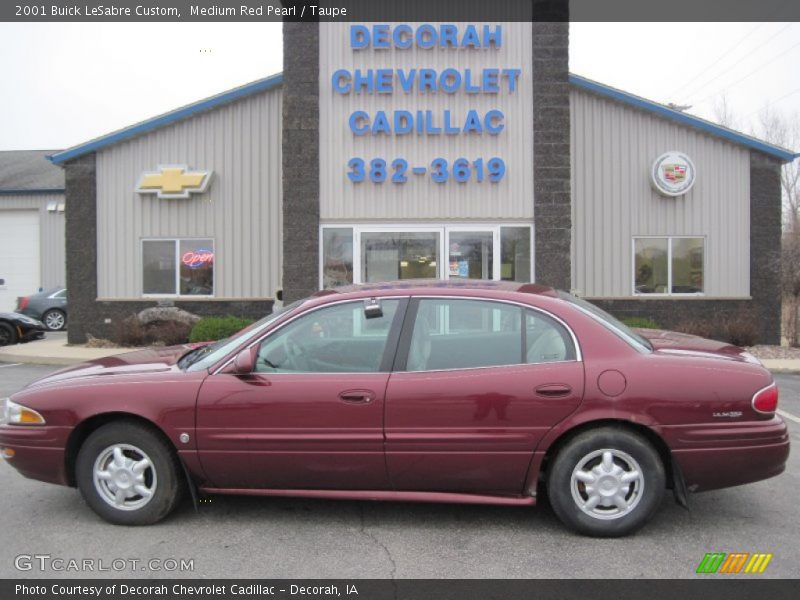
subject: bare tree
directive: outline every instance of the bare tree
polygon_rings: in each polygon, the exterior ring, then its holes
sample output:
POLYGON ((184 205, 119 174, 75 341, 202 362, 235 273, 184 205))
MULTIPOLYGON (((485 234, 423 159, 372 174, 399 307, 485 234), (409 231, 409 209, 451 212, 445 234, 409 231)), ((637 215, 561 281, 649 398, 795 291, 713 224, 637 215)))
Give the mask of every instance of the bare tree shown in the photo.
POLYGON ((739 119, 735 113, 728 99, 727 95, 723 93, 718 97, 714 101, 712 109, 714 115, 714 119, 721 125, 730 129, 740 129, 740 124, 739 119))
MULTIPOLYGON (((788 116, 768 106, 767 106, 759 112, 759 121, 756 135, 775 145, 791 150, 796 150, 800 145, 800 115, 796 113, 788 116)), ((781 175, 781 180, 783 200, 783 211, 785 230, 789 232, 800 232, 800 161, 796 160, 784 165, 781 175)))
MULTIPOLYGON (((783 297, 783 332, 790 345, 798 346, 798 312, 800 308, 800 159, 784 165, 781 172, 784 232, 782 239, 782 247, 780 261, 781 285, 783 297)), ((767 106, 760 113, 757 134, 771 143, 785 148, 795 150, 800 146, 800 117, 797 113, 787 116, 767 106)))

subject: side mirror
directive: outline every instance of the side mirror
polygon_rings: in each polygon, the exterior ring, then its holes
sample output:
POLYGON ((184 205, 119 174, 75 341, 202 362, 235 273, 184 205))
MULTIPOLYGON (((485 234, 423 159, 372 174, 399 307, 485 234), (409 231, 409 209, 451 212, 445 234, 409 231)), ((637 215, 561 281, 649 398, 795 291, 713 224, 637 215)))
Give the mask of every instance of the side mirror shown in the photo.
POLYGON ((234 360, 234 369, 237 374, 247 374, 252 373, 255 367, 255 355, 258 347, 253 347, 251 348, 246 348, 237 354, 234 360))

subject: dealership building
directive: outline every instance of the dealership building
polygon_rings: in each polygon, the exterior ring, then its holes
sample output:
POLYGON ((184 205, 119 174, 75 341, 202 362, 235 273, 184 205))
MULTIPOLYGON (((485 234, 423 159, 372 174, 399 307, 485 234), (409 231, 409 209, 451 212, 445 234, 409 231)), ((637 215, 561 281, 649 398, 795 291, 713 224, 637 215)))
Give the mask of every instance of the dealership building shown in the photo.
POLYGON ((777 270, 781 231, 780 165, 797 157, 790 151, 568 72, 568 23, 503 23, 438 24, 284 23, 284 73, 214 96, 50 156, 65 174, 67 282, 70 293, 69 341, 84 342, 87 334, 107 337, 117 321, 148 306, 170 303, 201 315, 234 314, 255 317, 269 312, 280 293, 286 302, 328 286, 414 278, 533 281, 572 290, 622 316, 648 316, 667 328, 686 320, 750 313, 759 318, 761 342, 778 343, 780 338, 780 297, 777 270))
POLYGON ((0 312, 13 311, 16 306, 18 297, 25 296, 40 290, 63 286, 65 281, 64 231, 65 223, 64 171, 45 159, 55 151, 0 151, 0 312))

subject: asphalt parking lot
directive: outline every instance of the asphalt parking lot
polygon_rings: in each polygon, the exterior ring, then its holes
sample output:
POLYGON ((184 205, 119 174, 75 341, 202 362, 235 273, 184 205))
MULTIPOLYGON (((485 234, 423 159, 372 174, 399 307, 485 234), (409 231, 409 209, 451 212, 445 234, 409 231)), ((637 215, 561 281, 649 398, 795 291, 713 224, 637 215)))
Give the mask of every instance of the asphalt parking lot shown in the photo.
MULTIPOLYGON (((582 538, 564 529, 546 505, 535 508, 354 502, 234 497, 216 497, 201 505, 197 515, 188 502, 162 524, 141 529, 108 525, 95 516, 73 489, 26 480, 7 465, 0 465, 0 514, 3 518, 0 552, 0 577, 136 577, 387 578, 498 578, 502 577, 673 578, 695 577, 695 569, 706 552, 769 552, 775 555, 762 577, 797 577, 800 572, 800 455, 800 423, 787 419, 795 446, 786 472, 779 477, 751 485, 691 496, 689 512, 677 506, 667 493, 657 517, 634 537, 612 540, 582 538), (29 572, 15 569, 16 556, 46 554, 52 559, 86 559, 103 560, 108 572, 41 571, 35 560, 29 572), (169 560, 193 559, 194 571, 165 571, 169 560), (117 571, 110 567, 112 559, 138 560, 137 566, 117 571), (163 562, 146 565, 151 558, 163 562)), ((0 396, 10 395, 28 382, 56 369, 52 367, 0 364, 0 396)), ((800 375, 777 375, 783 412, 800 418, 800 375)))

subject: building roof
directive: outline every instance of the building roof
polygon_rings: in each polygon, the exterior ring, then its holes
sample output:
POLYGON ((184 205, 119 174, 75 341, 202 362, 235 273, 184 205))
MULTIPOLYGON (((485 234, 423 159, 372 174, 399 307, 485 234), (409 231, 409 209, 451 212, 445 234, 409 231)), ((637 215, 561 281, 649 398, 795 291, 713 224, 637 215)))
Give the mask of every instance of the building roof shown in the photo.
MULTIPOLYGON (((179 108, 70 148, 53 154, 48 157, 54 164, 60 165, 67 161, 139 135, 193 116, 199 113, 242 98, 280 86, 283 82, 283 74, 279 73, 179 108)), ((674 110, 666 106, 571 73, 568 80, 574 86, 697 129, 732 142, 762 152, 786 162, 799 158, 800 154, 788 150, 689 114, 674 110)))
POLYGON ((586 90, 605 97, 703 131, 710 134, 758 151, 786 162, 789 162, 800 157, 800 153, 794 153, 787 149, 769 143, 759 139, 692 115, 672 109, 667 106, 574 74, 570 74, 569 79, 570 83, 580 89, 586 90))
POLYGON ((48 157, 53 164, 60 165, 67 161, 153 130, 193 116, 197 114, 260 92, 280 86, 283 80, 282 72, 269 77, 261 79, 184 106, 174 110, 140 122, 130 126, 56 153, 48 157))
POLYGON ((0 151, 0 194, 48 192, 63 192, 65 187, 63 170, 53 165, 47 160, 47 156, 58 151, 48 150, 28 150, 24 151, 0 151))

